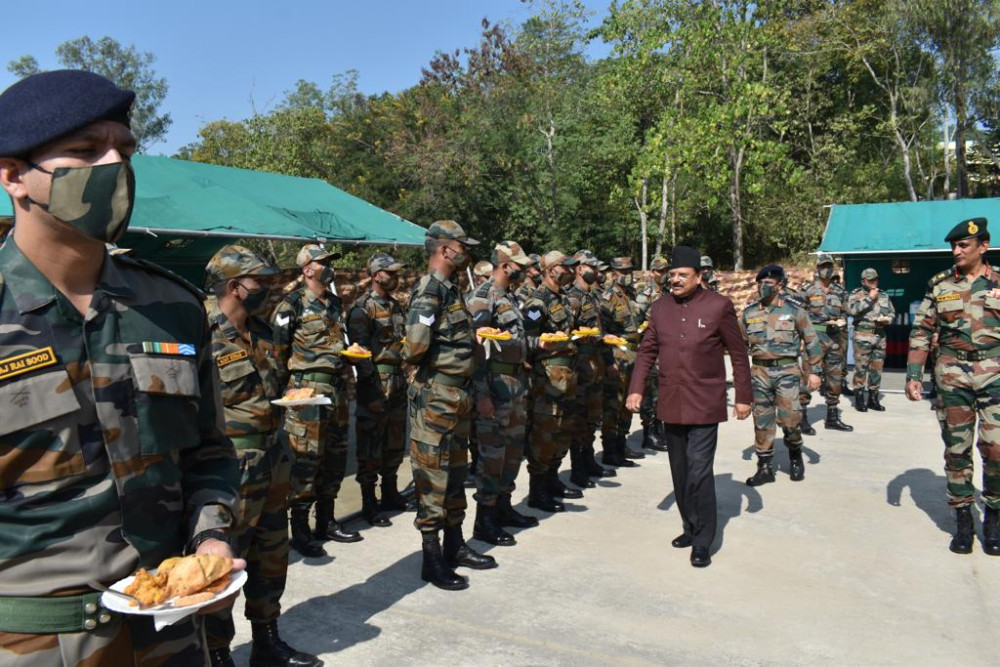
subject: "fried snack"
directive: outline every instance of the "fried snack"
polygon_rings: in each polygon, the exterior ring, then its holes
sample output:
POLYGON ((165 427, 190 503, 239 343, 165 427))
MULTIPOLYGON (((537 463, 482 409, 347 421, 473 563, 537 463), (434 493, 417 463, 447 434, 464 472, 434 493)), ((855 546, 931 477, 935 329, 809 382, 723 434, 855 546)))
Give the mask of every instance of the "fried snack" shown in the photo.
POLYGON ((228 573, 207 587, 205 591, 213 594, 214 595, 220 593, 228 587, 232 580, 232 574, 228 573))
POLYGON ((477 329, 476 333, 480 335, 499 335, 505 332, 501 330, 493 327, 482 327, 477 329))
POLYGON ((282 398, 282 400, 300 400, 309 399, 314 396, 314 389, 306 387, 287 390, 282 398))
POLYGON ((211 599, 216 594, 207 590, 204 591, 185 596, 180 596, 174 599, 173 602, 173 607, 180 607, 191 606, 211 599))
POLYGON ((626 340, 618 336, 610 334, 608 334, 603 337, 603 342, 609 345, 613 345, 618 346, 627 344, 626 340))
POLYGON ((576 329, 572 331, 572 335, 579 337, 590 337, 600 335, 600 329, 595 327, 581 327, 583 328, 576 329))
POLYGON ((539 340, 546 342, 564 342, 569 340, 569 336, 563 332, 556 332, 552 333, 542 333, 539 340))
POLYGON ((348 347, 346 351, 352 354, 361 355, 368 353, 369 351, 355 342, 348 347))
POLYGON ((171 597, 186 596, 202 591, 231 571, 233 562, 231 558, 218 556, 211 554, 195 554, 184 558, 168 573, 168 586, 171 597))
MULTIPOLYGON (((166 601, 170 595, 167 585, 168 574, 159 572, 152 574, 144 568, 137 572, 132 583, 127 586, 123 592, 138 599, 142 608, 158 605, 166 601)), ((129 602, 130 606, 135 606, 135 602, 129 602)))

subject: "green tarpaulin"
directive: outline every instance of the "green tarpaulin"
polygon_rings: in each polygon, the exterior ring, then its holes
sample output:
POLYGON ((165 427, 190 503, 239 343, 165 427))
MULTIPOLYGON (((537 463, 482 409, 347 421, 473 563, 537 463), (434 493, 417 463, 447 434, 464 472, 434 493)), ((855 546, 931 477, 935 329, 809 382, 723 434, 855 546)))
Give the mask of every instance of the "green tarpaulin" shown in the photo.
MULTIPOLYGON (((397 245, 421 245, 424 239, 424 229, 318 179, 308 179, 159 157, 138 155, 133 158, 137 181, 136 204, 129 231, 119 244, 180 273, 198 284, 205 263, 221 247, 235 238, 257 237, 284 240, 397 245)), ((9 198, 0 197, 0 217, 13 215, 9 198)))
POLYGON ((903 252, 947 252, 950 246, 942 240, 956 224, 968 218, 984 217, 1000 229, 1000 198, 961 199, 960 200, 844 205, 833 205, 819 250, 835 254, 903 252))

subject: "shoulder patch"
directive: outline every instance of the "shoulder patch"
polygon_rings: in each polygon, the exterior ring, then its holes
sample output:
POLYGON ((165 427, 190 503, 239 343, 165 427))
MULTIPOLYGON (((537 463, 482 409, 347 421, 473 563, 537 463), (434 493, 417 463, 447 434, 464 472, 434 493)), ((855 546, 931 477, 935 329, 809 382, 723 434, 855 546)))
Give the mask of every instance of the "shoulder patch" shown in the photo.
POLYGON ((954 274, 955 267, 953 266, 947 269, 936 274, 930 279, 928 283, 928 287, 931 288, 935 286, 941 282, 954 274))

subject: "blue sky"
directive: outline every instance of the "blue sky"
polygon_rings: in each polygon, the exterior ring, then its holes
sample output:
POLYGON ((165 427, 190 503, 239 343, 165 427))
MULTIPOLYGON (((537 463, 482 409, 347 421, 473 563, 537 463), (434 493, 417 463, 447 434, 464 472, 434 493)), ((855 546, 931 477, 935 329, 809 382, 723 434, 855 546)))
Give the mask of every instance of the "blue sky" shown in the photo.
MULTIPOLYGON (((174 122, 166 140, 151 147, 150 154, 168 154, 197 139, 197 129, 206 122, 222 118, 237 120, 272 108, 299 79, 308 79, 326 89, 335 73, 358 69, 360 90, 371 94, 405 89, 419 81, 421 70, 436 53, 477 44, 482 17, 519 26, 532 12, 521 0, 290 0, 281 1, 183 0, 118 2, 57 0, 38 4, 21 3, 6 5, 3 14, 5 27, 0 42, 0 91, 15 81, 5 65, 23 54, 33 54, 45 70, 58 67, 54 51, 60 43, 86 35, 95 39, 106 35, 156 55, 155 70, 168 81, 169 93, 163 109, 170 112, 174 122)), ((585 0, 598 23, 610 0, 585 0)), ((603 47, 597 44, 590 52, 603 56, 603 47)))

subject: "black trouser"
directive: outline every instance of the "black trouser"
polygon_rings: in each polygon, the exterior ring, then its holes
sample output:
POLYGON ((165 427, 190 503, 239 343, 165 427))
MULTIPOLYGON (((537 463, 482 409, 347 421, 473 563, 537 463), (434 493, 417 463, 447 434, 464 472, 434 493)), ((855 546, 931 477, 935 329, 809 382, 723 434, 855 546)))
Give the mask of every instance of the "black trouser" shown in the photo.
POLYGON ((681 425, 665 424, 670 464, 676 502, 682 517, 684 533, 692 537, 692 545, 696 547, 710 547, 715 538, 717 522, 716 501, 713 466, 718 434, 718 424, 698 425, 681 425))

